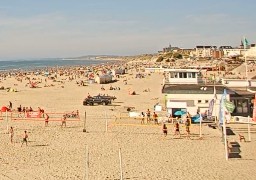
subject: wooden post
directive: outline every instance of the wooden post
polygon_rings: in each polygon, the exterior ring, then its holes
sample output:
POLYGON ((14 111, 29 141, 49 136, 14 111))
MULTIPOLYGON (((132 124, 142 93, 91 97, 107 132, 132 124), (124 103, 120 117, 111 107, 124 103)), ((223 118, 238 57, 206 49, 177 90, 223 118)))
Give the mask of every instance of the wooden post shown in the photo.
POLYGON ((122 163, 121 149, 120 147, 119 150, 119 155, 120 169, 120 180, 123 180, 123 176, 122 163))
POLYGON ((199 119, 200 117, 200 139, 202 139, 202 118, 201 113, 199 119))
POLYGON ((250 117, 248 115, 248 137, 249 143, 251 141, 251 137, 250 128, 250 117))
POLYGON ((86 129, 86 112, 85 110, 85 114, 84 123, 83 132, 87 132, 86 129))
POLYGON ((229 156, 228 151, 227 136, 226 126, 226 124, 225 120, 226 122, 225 116, 225 112, 223 109, 223 131, 224 139, 225 157, 227 161, 228 159, 228 154, 229 156))
POLYGON ((8 115, 8 111, 6 109, 6 117, 7 129, 7 133, 9 133, 9 128, 8 115))
POLYGON ((105 116, 106 126, 105 129, 106 127, 106 132, 108 132, 108 120, 106 111, 105 112, 105 116))
POLYGON ((89 154, 88 145, 86 145, 86 167, 85 172, 86 170, 85 175, 85 180, 89 180, 89 154))

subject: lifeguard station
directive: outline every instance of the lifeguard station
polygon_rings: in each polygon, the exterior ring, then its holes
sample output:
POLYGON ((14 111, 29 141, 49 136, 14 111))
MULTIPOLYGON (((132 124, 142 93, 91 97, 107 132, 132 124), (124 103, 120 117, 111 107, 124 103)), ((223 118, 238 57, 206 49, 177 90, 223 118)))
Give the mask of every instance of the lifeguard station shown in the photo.
MULTIPOLYGON (((196 115, 198 113, 203 114, 208 113, 210 101, 216 97, 220 99, 223 93, 224 89, 227 89, 227 98, 229 101, 229 94, 232 93, 229 89, 221 84, 206 84, 206 83, 202 75, 202 71, 197 69, 164 69, 164 75, 162 93, 164 97, 165 105, 168 113, 173 115, 177 111, 181 111, 188 112, 192 115, 196 115)), ((219 102, 214 104, 216 110, 212 109, 211 113, 213 117, 217 115, 217 110, 219 107, 219 102)))

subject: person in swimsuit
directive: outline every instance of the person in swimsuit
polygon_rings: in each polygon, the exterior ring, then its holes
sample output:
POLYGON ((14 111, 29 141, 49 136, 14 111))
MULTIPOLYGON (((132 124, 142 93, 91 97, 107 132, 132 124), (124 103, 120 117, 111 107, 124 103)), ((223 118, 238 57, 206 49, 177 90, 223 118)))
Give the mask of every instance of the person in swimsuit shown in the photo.
POLYGON ((148 109, 146 113, 147 115, 147 123, 151 122, 150 121, 150 110, 148 109))
POLYGON ((177 121, 175 124, 175 134, 173 135, 179 135, 179 138, 181 136, 180 133, 179 127, 179 123, 177 121))
POLYGON ((158 124, 158 116, 154 111, 153 115, 154 123, 157 124, 158 124))
POLYGON ((13 143, 14 131, 13 127, 10 127, 10 132, 9 130, 10 136, 11 143, 13 143))
POLYGON ((67 119, 66 115, 63 115, 63 116, 61 120, 62 122, 61 126, 62 128, 64 124, 66 128, 66 117, 67 119))
POLYGON ((163 124, 163 131, 165 138, 167 135, 167 128, 166 124, 163 124))
POLYGON ((144 124, 145 116, 144 112, 141 112, 141 124, 144 124))
POLYGON ((26 144, 27 147, 27 142, 28 136, 27 131, 24 131, 24 135, 23 140, 21 146, 22 148, 24 141, 26 144))
POLYGON ((49 115, 47 114, 45 114, 45 127, 47 127, 49 122, 49 115))
POLYGON ((185 123, 186 128, 187 136, 188 139, 192 139, 190 137, 190 119, 187 118, 186 122, 185 123))

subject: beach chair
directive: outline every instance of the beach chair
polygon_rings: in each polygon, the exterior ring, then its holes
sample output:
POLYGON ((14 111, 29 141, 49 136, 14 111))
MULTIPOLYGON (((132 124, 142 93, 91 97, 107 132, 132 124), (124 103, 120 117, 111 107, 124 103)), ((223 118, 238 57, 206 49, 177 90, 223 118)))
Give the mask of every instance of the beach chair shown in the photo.
POLYGON ((239 134, 239 138, 241 143, 243 139, 245 143, 246 142, 245 137, 243 135, 239 134))

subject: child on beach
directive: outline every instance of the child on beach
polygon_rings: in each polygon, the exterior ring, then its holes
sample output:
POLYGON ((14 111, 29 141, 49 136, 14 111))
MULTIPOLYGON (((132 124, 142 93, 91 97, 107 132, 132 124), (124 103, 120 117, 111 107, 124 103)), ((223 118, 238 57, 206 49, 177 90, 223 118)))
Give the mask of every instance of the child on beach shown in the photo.
POLYGON ((45 114, 45 127, 49 126, 48 125, 49 119, 49 115, 47 114, 45 114))
POLYGON ((22 148, 24 141, 26 144, 27 147, 27 142, 28 136, 27 131, 24 131, 24 135, 21 146, 22 148))
POLYGON ((63 116, 61 120, 62 122, 61 127, 63 127, 65 125, 66 128, 66 117, 67 119, 66 115, 63 115, 63 116))
POLYGON ((166 124, 163 124, 163 131, 165 138, 167 135, 167 128, 166 124))

